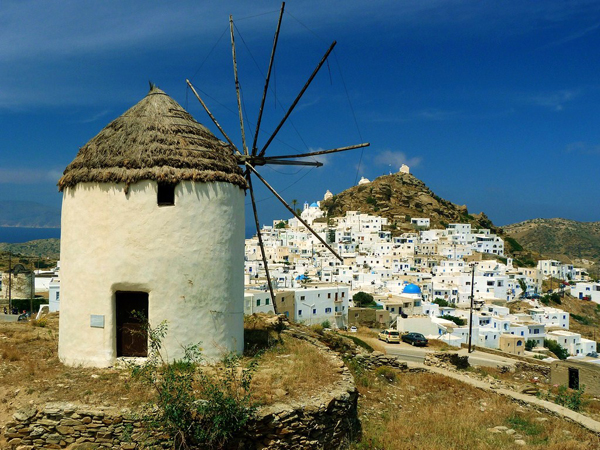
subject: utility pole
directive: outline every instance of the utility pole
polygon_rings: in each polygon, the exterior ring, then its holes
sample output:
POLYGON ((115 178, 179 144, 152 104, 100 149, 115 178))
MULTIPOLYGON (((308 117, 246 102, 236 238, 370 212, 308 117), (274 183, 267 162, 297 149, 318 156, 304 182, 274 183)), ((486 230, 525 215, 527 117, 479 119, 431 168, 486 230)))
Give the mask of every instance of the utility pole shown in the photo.
POLYGON ((474 295, 474 276, 476 263, 474 261, 472 266, 471 289, 470 307, 469 330, 468 353, 472 353, 472 323, 473 317, 474 295))
POLYGON ((12 313, 12 254, 9 250, 9 271, 8 269, 9 279, 8 293, 9 303, 9 313, 13 314, 12 313))
POLYGON ((35 294, 35 271, 31 269, 30 277, 30 281, 31 285, 30 286, 30 318, 33 314, 33 301, 35 294))

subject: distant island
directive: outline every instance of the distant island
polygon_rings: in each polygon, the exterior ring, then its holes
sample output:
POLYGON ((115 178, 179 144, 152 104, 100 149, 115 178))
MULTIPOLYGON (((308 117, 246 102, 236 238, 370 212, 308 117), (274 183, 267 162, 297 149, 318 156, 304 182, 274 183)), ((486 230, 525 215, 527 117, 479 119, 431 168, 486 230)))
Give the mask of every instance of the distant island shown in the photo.
POLYGON ((60 228, 61 216, 61 212, 59 207, 52 207, 35 202, 25 201, 0 201, 0 227, 37 228, 60 228))

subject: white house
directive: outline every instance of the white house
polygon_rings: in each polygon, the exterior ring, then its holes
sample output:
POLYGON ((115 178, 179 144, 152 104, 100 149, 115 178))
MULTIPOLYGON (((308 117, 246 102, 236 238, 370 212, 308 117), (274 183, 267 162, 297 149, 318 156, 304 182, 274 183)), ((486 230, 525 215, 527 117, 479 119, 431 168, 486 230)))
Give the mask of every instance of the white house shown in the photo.
POLYGON ((49 312, 55 312, 60 311, 60 277, 55 277, 50 280, 49 286, 49 312))
POLYGON ((556 331, 551 331, 547 333, 547 338, 556 342, 569 351, 570 356, 586 355, 590 353, 596 352, 596 342, 583 338, 582 338, 580 334, 564 330, 558 330, 556 331))
POLYGON ((419 227, 425 227, 429 228, 430 226, 430 218, 411 218, 411 224, 412 224, 419 227))
POLYGON ((244 293, 244 314, 250 315, 254 313, 274 313, 274 309, 271 300, 270 291, 246 289, 244 293))
POLYGON ((340 328, 347 326, 348 320, 349 294, 349 288, 347 285, 335 284, 317 284, 307 283, 304 287, 298 288, 293 290, 295 295, 295 317, 297 322, 301 322, 309 325, 318 324, 329 321, 332 326, 336 326, 340 328))
POLYGON ((548 307, 542 307, 540 308, 531 308, 528 312, 532 320, 539 323, 547 326, 558 327, 568 330, 570 321, 570 314, 566 311, 560 309, 548 307))
POLYGON ((579 282, 575 284, 577 285, 571 287, 571 295, 580 299, 587 298, 596 303, 600 303, 600 282, 579 282))

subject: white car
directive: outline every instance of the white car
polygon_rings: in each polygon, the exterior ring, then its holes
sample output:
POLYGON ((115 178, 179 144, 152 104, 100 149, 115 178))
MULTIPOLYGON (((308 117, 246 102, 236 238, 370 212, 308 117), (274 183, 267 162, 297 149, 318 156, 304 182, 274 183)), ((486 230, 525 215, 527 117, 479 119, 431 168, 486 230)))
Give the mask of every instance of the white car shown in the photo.
POLYGON ((358 331, 357 327, 355 326, 351 326, 349 331, 355 333, 358 331))

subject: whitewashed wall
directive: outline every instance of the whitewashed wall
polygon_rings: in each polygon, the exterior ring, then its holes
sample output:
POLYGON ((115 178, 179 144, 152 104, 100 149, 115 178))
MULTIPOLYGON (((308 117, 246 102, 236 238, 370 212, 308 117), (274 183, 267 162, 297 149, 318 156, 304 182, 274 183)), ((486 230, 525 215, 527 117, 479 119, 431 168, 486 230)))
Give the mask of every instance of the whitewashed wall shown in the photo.
POLYGON ((164 320, 168 321, 169 331, 164 343, 164 356, 169 359, 182 358, 182 345, 201 342, 206 358, 214 359, 229 351, 242 352, 243 345, 244 191, 232 184, 220 182, 210 183, 180 182, 175 189, 175 206, 157 206, 157 182, 145 181, 133 184, 125 195, 125 184, 84 183, 65 189, 63 197, 61 244, 61 313, 59 343, 59 357, 65 364, 103 367, 113 365, 116 357, 116 328, 115 291, 144 291, 149 293, 149 320, 154 327, 164 320), (91 328, 90 315, 100 315, 105 317, 104 328, 91 328))

